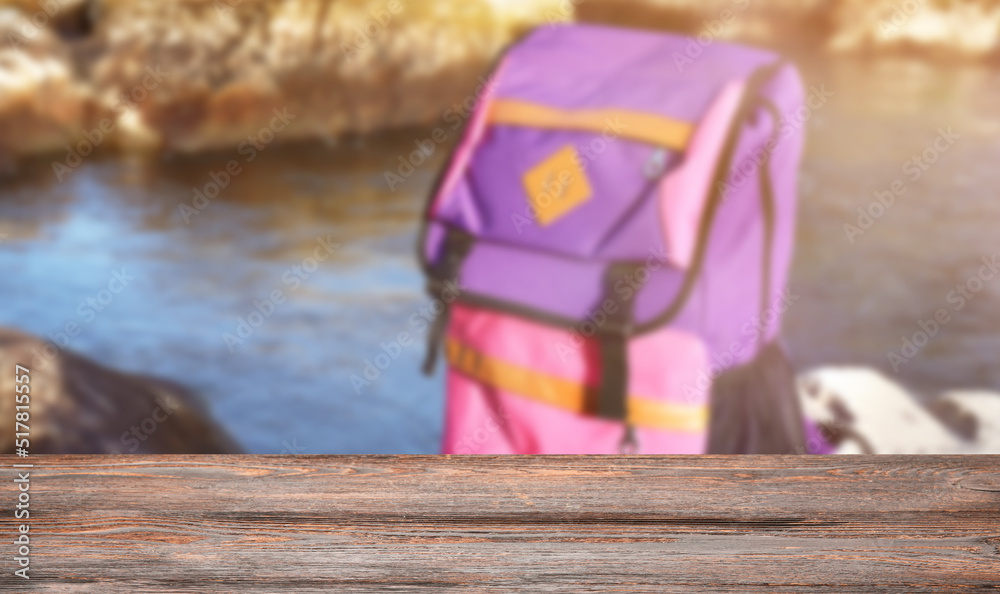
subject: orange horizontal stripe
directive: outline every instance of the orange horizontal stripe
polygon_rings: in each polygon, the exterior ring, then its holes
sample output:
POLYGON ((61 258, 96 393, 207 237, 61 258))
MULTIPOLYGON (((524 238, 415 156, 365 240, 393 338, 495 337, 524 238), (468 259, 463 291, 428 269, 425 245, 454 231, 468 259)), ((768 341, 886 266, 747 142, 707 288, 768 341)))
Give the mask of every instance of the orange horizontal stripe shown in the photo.
MULTIPOLYGON (((491 387, 579 414, 592 414, 596 400, 596 390, 583 384, 540 372, 485 355, 449 337, 446 342, 445 349, 449 364, 458 371, 491 387)), ((671 431, 690 432, 702 432, 708 427, 708 408, 660 401, 650 398, 629 395, 626 402, 627 420, 632 426, 671 431)))
POLYGON ((491 103, 490 122, 499 125, 521 126, 548 129, 569 129, 601 133, 606 132, 613 135, 668 148, 681 150, 686 149, 695 127, 690 123, 650 113, 610 108, 604 109, 557 109, 534 103, 509 99, 496 99, 491 103))

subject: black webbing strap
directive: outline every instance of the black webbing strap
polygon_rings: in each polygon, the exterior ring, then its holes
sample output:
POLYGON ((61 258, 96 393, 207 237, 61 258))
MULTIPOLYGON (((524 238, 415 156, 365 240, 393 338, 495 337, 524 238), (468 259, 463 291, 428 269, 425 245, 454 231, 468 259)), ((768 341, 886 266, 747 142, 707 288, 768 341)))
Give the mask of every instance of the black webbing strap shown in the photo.
MULTIPOLYGON (((760 300, 761 316, 770 306, 770 292, 775 225, 776 207, 770 162, 771 150, 765 150, 759 172, 759 188, 763 217, 763 262, 760 300)), ((762 97, 759 102, 769 113, 772 119, 773 130, 767 147, 776 145, 782 120, 780 112, 774 103, 762 97)), ((764 348, 767 332, 760 332, 758 336, 758 348, 764 348)))
POLYGON ((454 229, 449 229, 444 241, 442 254, 433 270, 433 276, 428 279, 427 288, 428 294, 434 299, 442 300, 443 309, 432 322, 428 335, 427 350, 422 370, 425 375, 431 375, 435 368, 438 355, 447 326, 450 315, 450 303, 444 299, 443 295, 445 290, 458 284, 460 268, 475 242, 473 236, 454 229))
POLYGON ((617 420, 624 420, 626 415, 625 403, 628 366, 626 358, 626 337, 622 334, 616 334, 608 333, 600 337, 601 381, 598 394, 598 416, 608 419, 617 420))
POLYGON ((633 308, 634 294, 632 299, 626 299, 616 291, 616 287, 621 287, 627 276, 636 272, 636 264, 614 263, 607 268, 604 280, 604 296, 602 303, 611 300, 617 303, 614 313, 609 313, 607 321, 598 334, 601 365, 600 380, 596 413, 600 417, 613 420, 626 421, 626 406, 628 369, 627 352, 627 341, 633 325, 633 308))

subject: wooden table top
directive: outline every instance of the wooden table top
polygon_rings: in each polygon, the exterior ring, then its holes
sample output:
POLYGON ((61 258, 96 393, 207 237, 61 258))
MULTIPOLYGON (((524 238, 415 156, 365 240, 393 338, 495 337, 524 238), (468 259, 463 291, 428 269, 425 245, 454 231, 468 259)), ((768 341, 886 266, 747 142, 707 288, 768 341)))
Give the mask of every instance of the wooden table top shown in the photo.
POLYGON ((514 457, 341 456, 32 456, 27 459, 1 456, 0 517, 0 590, 45 592, 278 591, 302 592, 442 588, 482 591, 826 591, 839 592, 977 590, 1000 590, 1000 456, 514 457), (14 576, 17 528, 27 521, 31 538, 29 580, 14 576), (30 471, 30 519, 14 520, 18 472, 30 471))

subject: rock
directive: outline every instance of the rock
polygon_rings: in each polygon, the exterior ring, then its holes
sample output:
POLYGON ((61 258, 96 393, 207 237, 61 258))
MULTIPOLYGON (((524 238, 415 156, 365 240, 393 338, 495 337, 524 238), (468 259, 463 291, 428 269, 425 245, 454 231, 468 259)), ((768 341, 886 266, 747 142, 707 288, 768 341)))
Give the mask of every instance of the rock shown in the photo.
POLYGON ((825 0, 572 0, 576 6, 574 16, 576 21, 611 24, 641 29, 661 30, 689 35, 697 39, 689 46, 687 58, 696 59, 702 48, 718 41, 732 41, 755 44, 767 47, 812 46, 827 33, 830 2, 825 0))
POLYGON ((975 443, 978 451, 985 452, 1000 453, 1000 393, 986 391, 954 390, 945 393, 931 404, 930 410, 944 422, 966 438, 975 443))
POLYGON ((991 0, 627 0, 576 0, 575 16, 577 20, 674 31, 701 37, 702 45, 721 39, 755 43, 767 46, 823 47, 834 52, 898 51, 913 50, 968 59, 1000 55, 1000 6, 991 0))
POLYGON ((969 58, 977 58, 998 54, 1000 50, 1000 6, 987 0, 932 2, 925 0, 840 0, 835 6, 833 13, 833 35, 827 46, 835 52, 849 52, 892 49, 897 50, 914 49, 969 58))
POLYGON ((472 93, 491 61, 519 28, 524 28, 523 15, 506 16, 508 11, 487 1, 449 0, 432 4, 400 1, 396 13, 388 12, 389 3, 373 0, 332 1, 290 0, 183 0, 161 3, 114 0, 16 0, 0 8, 0 155, 64 153, 66 144, 74 147, 103 125, 99 149, 160 149, 176 152, 236 148, 272 123, 275 109, 293 114, 295 118, 275 136, 283 141, 326 138, 440 121, 448 108, 472 93), (44 7, 59 6, 51 15, 44 7))
POLYGON ((995 402, 989 401, 989 407, 972 405, 973 398, 962 399, 954 394, 950 402, 973 415, 995 415, 990 417, 980 417, 980 421, 993 426, 992 439, 973 439, 964 437, 937 418, 902 387, 875 370, 862 367, 824 367, 801 375, 798 381, 800 402, 805 416, 818 424, 836 447, 835 453, 892 454, 959 454, 1000 452, 997 444, 996 421, 987 422, 985 418, 996 419, 995 402))
POLYGON ((13 156, 57 151, 80 135, 90 104, 89 91, 75 79, 69 50, 49 29, 33 27, 28 14, 12 8, 0 8, 0 160, 9 164, 13 156))
MULTIPOLYGON (((511 35, 507 29, 496 25, 494 11, 487 2, 401 3, 398 12, 389 12, 388 3, 369 0, 342 2, 295 0, 191 0, 167 3, 145 3, 105 0, 91 43, 100 48, 87 68, 90 84, 100 91, 104 107, 144 85, 150 69, 164 73, 153 89, 133 105, 165 150, 185 152, 234 147, 261 132, 273 118, 275 108, 295 115, 293 122, 274 135, 284 141, 321 138, 431 122, 441 118, 445 109, 475 88, 478 78, 511 35)), ((125 128, 120 131, 123 142, 130 142, 125 128)))
POLYGON ((15 365, 29 367, 29 453, 89 454, 130 453, 152 454, 241 453, 241 449, 225 430, 212 421, 194 394, 180 385, 164 380, 118 372, 97 364, 71 352, 60 351, 48 361, 42 353, 53 348, 51 344, 15 330, 0 328, 0 453, 14 453, 15 434, 15 365))

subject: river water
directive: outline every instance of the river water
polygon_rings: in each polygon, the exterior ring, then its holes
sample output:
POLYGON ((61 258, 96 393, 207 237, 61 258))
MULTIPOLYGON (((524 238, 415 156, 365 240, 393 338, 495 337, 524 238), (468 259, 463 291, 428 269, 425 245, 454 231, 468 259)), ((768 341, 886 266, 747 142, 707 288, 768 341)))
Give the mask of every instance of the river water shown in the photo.
MULTIPOLYGON (((26 164, 16 178, 0 183, 0 324, 56 339, 69 322, 82 327, 68 347, 114 368, 175 378, 202 394, 215 417, 252 453, 436 453, 442 418, 442 374, 426 379, 419 373, 424 336, 409 318, 427 304, 415 258, 416 229, 425 196, 444 157, 441 150, 391 192, 382 175, 430 131, 410 130, 334 145, 269 146, 250 164, 236 151, 191 157, 92 157, 58 183, 47 160, 26 164), (177 206, 192 203, 192 188, 203 188, 234 159, 242 168, 221 193, 186 221, 177 206), (367 386, 350 381, 404 330, 418 340, 398 351, 389 367, 367 386), (241 342, 225 339, 277 290, 285 300, 253 321, 263 321, 241 342), (106 297, 109 284, 119 290, 107 304, 86 301, 106 297), (314 255, 330 256, 311 270, 314 255)), ((789 292, 798 298, 786 314, 784 338, 799 369, 828 364, 874 365, 923 396, 956 387, 1000 389, 1000 278, 986 282, 959 311, 947 293, 976 274, 984 256, 1000 255, 1000 199, 1000 72, 981 66, 934 67, 915 61, 885 59, 870 63, 857 60, 814 61, 806 68, 808 84, 823 85, 834 96, 809 115, 807 148, 802 173, 797 247, 789 292), (886 356, 943 307, 950 317, 928 344, 894 373, 886 356), (851 244, 843 227, 898 179, 906 191, 851 244), (941 127, 959 135, 917 179, 903 165, 933 145, 941 127)))

